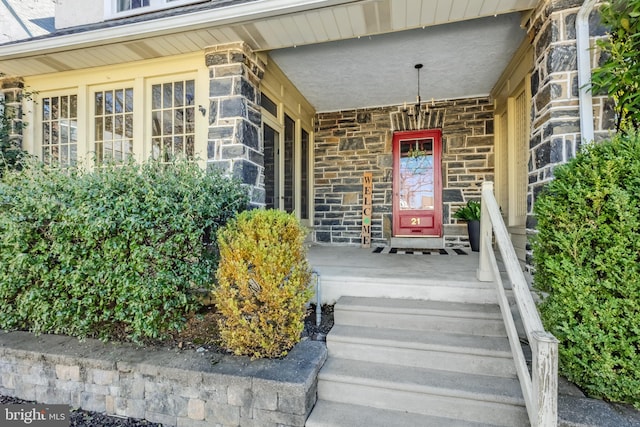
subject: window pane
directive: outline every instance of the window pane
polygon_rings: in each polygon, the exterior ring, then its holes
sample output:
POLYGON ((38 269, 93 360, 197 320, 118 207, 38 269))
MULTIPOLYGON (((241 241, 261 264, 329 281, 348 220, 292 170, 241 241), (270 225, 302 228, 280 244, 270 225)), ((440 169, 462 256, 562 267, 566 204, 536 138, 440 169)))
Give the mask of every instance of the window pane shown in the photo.
POLYGON ((66 145, 61 145, 60 158, 60 162, 63 164, 68 164, 69 162, 69 145, 64 144, 66 145))
POLYGON ((194 80, 193 80, 187 80, 185 86, 185 97, 186 105, 194 105, 195 82, 194 80))
POLYGON ((174 86, 174 106, 179 107, 183 105, 184 103, 184 97, 183 82, 176 82, 174 86))
POLYGON ((133 139, 133 114, 129 114, 125 116, 125 129, 126 133, 125 135, 127 139, 133 139))
POLYGON ((103 131, 103 118, 96 118, 95 121, 95 141, 102 141, 104 140, 103 131))
POLYGON ((156 110, 161 108, 161 100, 162 98, 161 85, 153 85, 152 88, 152 109, 156 110))
POLYGON ((70 113, 69 118, 73 119, 77 118, 77 95, 73 95, 71 96, 70 97, 70 113))
POLYGON ((124 102, 124 94, 122 90, 116 90, 115 93, 115 113, 121 113, 123 112, 124 102))
POLYGON ((310 140, 308 132, 303 129, 302 131, 300 148, 301 152, 300 178, 301 192, 301 196, 300 219, 309 219, 309 147, 310 140))
POLYGON ((47 120, 47 121, 51 119, 51 107, 50 102, 51 102, 50 98, 47 98, 43 99, 43 120, 47 120))
POLYGON ((278 197, 279 199, 278 168, 278 159, 277 159, 279 140, 279 133, 264 123, 263 125, 264 158, 264 176, 266 199, 265 198, 266 208, 279 208, 278 197))
POLYGON ((166 108, 170 108, 172 105, 172 84, 168 83, 163 85, 163 107, 166 108))
POLYGON ((55 97, 51 99, 51 119, 56 121, 59 117, 59 97, 55 97))
POLYGON ((295 182, 294 178, 295 174, 295 121, 288 116, 285 116, 284 155, 284 210, 289 213, 293 212, 294 208, 295 182))
POLYGON ((152 141, 152 158, 157 159, 159 158, 161 151, 161 143, 159 138, 153 138, 152 141))
POLYGON ((104 159, 112 159, 115 161, 123 161, 132 154, 134 127, 133 118, 133 88, 125 88, 112 91, 96 92, 96 99, 104 99, 104 108, 101 115, 99 109, 96 109, 94 142, 96 154, 96 159, 99 163, 104 159))
POLYGON ((60 102, 60 113, 59 117, 64 118, 68 118, 69 116, 68 111, 69 107, 68 102, 68 97, 61 97, 60 102))
POLYGON ((161 120, 161 113, 157 111, 153 112, 152 113, 152 136, 160 136, 161 134, 162 123, 161 120))
POLYGON ((187 136, 186 138, 186 142, 185 151, 188 158, 191 159, 194 157, 194 137, 192 136, 187 136))
POLYGON ((57 146, 59 143, 59 134, 60 136, 59 127, 59 123, 60 122, 56 121, 51 124, 51 143, 57 146))
POLYGON ((51 130, 50 128, 51 124, 47 122, 46 122, 44 123, 43 124, 43 144, 47 144, 46 145, 50 144, 51 138, 51 130))
POLYGON ((128 112, 133 112, 133 88, 129 88, 125 90, 125 111, 128 112))
POLYGON ((117 7, 117 11, 120 12, 150 6, 150 0, 118 0, 117 7))
POLYGON ((123 116, 119 115, 118 115, 114 117, 114 139, 120 139, 124 136, 123 127, 123 116))
POLYGON ((173 134, 172 114, 171 111, 164 111, 163 116, 163 135, 169 135, 173 134))
POLYGON ((189 107, 185 109, 185 132, 188 133, 194 133, 195 127, 195 108, 193 107, 189 107))
POLYGON ((179 109, 181 110, 175 110, 174 124, 175 128, 174 129, 174 133, 178 134, 182 134, 184 130, 183 123, 183 118, 184 114, 183 110, 179 109))
POLYGON ((62 144, 65 144, 69 142, 70 135, 69 128, 69 121, 65 119, 64 120, 60 120, 60 134, 59 139, 62 144))
POLYGON ((175 137, 174 136, 173 154, 176 155, 184 152, 183 149, 183 138, 179 136, 175 137))
POLYGON ((96 115, 103 115, 104 113, 104 101, 103 94, 104 93, 100 92, 95 94, 95 107, 96 115))
POLYGON ((156 158, 160 157, 165 161, 169 161, 173 157, 185 156, 189 159, 193 159, 195 149, 194 145, 195 135, 195 107, 186 105, 193 105, 195 84, 194 79, 184 81, 169 82, 152 86, 152 94, 151 131, 152 137, 162 136, 162 139, 152 138, 152 155, 156 158))
POLYGON ((264 109, 275 117, 277 117, 278 109, 277 110, 277 105, 268 97, 263 93, 261 95, 261 105, 264 109))
POLYGON ((109 91, 104 93, 105 103, 105 110, 104 114, 113 114, 113 92, 109 91))

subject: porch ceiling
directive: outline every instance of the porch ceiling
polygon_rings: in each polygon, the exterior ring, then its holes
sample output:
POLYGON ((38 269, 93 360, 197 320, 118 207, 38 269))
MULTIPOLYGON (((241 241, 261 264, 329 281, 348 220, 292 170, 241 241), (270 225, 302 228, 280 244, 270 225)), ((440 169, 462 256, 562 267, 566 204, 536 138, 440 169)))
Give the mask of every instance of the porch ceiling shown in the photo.
POLYGON ((217 8, 213 2, 138 17, 121 21, 109 21, 22 42, 0 46, 0 72, 8 75, 27 76, 116 64, 199 51, 209 46, 243 40, 256 51, 268 51, 273 59, 318 111, 396 104, 416 98, 416 62, 426 64, 421 74, 421 93, 424 99, 452 98, 487 94, 524 35, 517 12, 532 9, 538 0, 257 0, 217 8))
POLYGON ((520 14, 509 14, 388 34, 363 37, 335 42, 271 51, 271 57, 318 112, 402 104, 416 102, 418 73, 413 65, 421 62, 424 66, 420 72, 420 93, 423 101, 458 98, 488 95, 497 80, 525 36, 525 32, 520 29, 520 14))

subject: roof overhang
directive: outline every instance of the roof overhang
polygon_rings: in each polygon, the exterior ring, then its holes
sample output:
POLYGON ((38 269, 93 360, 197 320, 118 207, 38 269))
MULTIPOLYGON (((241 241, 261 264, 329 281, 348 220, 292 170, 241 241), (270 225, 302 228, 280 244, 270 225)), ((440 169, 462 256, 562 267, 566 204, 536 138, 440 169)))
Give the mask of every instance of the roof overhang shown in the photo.
MULTIPOLYGON (((377 79, 369 81, 371 86, 387 85, 383 68, 395 67, 401 74, 395 77, 414 79, 413 63, 427 62, 424 55, 443 55, 457 59, 461 67, 465 60, 471 60, 470 67, 483 67, 482 62, 474 58, 484 55, 487 63, 507 64, 509 58, 501 58, 515 50, 522 37, 513 38, 519 26, 518 18, 513 16, 492 22, 478 19, 533 9, 539 0, 301 0, 257 0, 224 6, 194 9, 185 8, 184 13, 148 16, 138 19, 108 22, 74 29, 49 36, 0 46, 0 73, 23 77, 130 62, 199 51, 209 46, 240 41, 244 41, 256 51, 270 51, 282 69, 319 110, 351 107, 343 103, 320 101, 321 94, 316 96, 305 89, 304 70, 299 70, 292 58, 301 54, 297 66, 313 59, 314 64, 321 62, 335 71, 329 75, 352 75, 355 67, 361 71, 375 66, 381 71, 377 79), (397 59, 385 60, 384 55, 412 51, 423 55, 403 55, 404 62, 397 59), (360 49, 354 46, 355 40, 370 39, 385 47, 382 52, 372 44, 361 43, 360 49), (479 32, 465 40, 455 41, 455 34, 469 33, 467 27, 479 32), (438 46, 432 53, 422 51, 415 46, 438 46), (353 60, 342 59, 339 51, 349 51, 353 60), (485 34, 490 37, 491 43, 481 43, 485 34), (455 46, 466 46, 471 49, 451 50, 455 46), (502 31, 492 31, 491 26, 501 26, 502 31)), ((324 87, 332 82, 321 79, 324 69, 316 69, 317 85, 324 87)), ((377 103, 374 99, 366 102, 377 106, 390 102, 381 98, 377 103)), ((449 67, 443 76, 454 77, 449 67)), ((477 95, 472 88, 465 93, 477 95)), ((486 84, 480 92, 487 93, 486 84)), ((365 72, 366 79, 374 76, 365 72)))

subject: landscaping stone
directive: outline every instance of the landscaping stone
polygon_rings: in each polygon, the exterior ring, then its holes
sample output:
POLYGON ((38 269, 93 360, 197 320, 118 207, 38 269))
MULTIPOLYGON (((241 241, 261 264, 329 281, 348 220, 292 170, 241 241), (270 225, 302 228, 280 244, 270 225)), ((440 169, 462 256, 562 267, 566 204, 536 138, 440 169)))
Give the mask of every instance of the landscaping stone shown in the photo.
MULTIPOLYGON (((201 354, 192 349, 183 351, 169 348, 146 348, 122 343, 116 344, 87 339, 81 342, 74 338, 49 335, 34 335, 20 331, 0 333, 0 358, 2 362, 0 380, 0 403, 15 403, 17 398, 46 404, 65 403, 91 412, 74 411, 72 426, 155 426, 157 422, 167 426, 234 425, 271 426, 277 425, 302 427, 316 400, 316 376, 326 357, 326 347, 322 342, 306 339, 293 348, 285 358, 256 360, 212 352, 201 354), (143 417, 148 421, 132 420, 143 417)), ((316 331, 323 331, 322 326, 307 327, 305 336, 316 331)))

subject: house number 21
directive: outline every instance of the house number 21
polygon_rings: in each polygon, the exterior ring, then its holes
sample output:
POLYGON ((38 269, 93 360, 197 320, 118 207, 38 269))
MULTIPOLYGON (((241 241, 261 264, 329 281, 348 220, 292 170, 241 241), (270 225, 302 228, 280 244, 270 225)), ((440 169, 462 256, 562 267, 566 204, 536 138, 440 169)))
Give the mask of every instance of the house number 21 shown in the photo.
POLYGON ((420 218, 411 218, 411 225, 420 225, 421 221, 420 223, 420 218))

